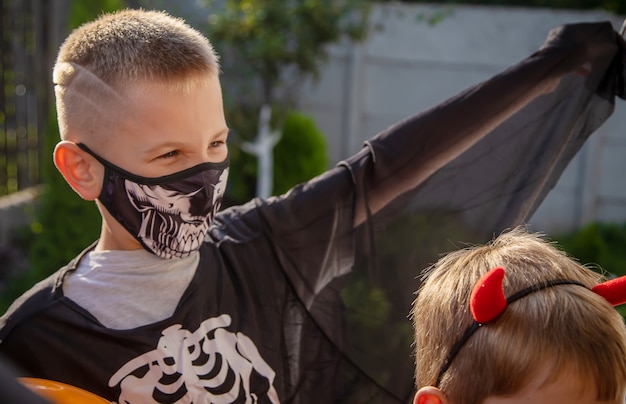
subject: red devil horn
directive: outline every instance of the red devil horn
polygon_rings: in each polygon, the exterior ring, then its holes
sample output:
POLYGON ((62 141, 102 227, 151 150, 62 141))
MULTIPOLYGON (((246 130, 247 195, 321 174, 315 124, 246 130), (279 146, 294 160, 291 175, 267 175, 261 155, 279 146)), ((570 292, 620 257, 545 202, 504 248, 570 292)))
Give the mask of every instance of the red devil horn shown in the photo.
POLYGON ((592 291, 598 294, 603 297, 613 306, 620 305, 626 303, 626 275, 618 278, 610 280, 606 282, 599 284, 592 288, 592 291))
POLYGON ((470 297, 470 309, 475 321, 479 323, 486 323, 491 321, 500 315, 505 309, 507 304, 507 300, 504 294, 503 285, 503 281, 505 273, 504 269, 500 267, 496 267, 483 275, 479 280, 475 286, 470 297))

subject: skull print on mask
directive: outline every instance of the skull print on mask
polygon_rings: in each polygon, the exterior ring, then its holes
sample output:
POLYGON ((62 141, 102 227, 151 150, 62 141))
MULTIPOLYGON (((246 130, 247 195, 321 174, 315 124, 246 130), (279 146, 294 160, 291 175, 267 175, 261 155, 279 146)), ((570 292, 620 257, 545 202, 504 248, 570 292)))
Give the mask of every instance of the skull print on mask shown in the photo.
POLYGON ((162 258, 179 258, 187 256, 199 248, 207 233, 210 222, 220 207, 226 185, 228 173, 228 158, 221 163, 203 163, 177 173, 155 178, 147 178, 135 175, 109 162, 96 154, 82 143, 76 145, 97 159, 106 168, 101 192, 98 199, 118 222, 138 240, 145 249, 162 258))

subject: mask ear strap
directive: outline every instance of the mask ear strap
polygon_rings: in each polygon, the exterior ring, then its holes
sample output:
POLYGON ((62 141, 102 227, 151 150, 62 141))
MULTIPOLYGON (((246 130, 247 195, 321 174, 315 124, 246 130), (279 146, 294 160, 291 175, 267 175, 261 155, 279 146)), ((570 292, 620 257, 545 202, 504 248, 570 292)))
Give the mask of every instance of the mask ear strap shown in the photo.
POLYGON ((613 306, 617 306, 626 303, 626 275, 597 285, 592 288, 592 291, 596 293, 604 298, 613 306))

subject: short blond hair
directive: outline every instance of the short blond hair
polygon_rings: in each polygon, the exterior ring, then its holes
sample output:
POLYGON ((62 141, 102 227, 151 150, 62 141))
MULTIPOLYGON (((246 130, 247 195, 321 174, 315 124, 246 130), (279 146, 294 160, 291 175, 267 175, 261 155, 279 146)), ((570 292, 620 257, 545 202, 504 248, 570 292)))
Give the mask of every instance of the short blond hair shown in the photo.
POLYGON ((75 29, 62 44, 53 70, 53 78, 61 137, 66 138, 76 132, 94 132, 99 127, 114 123, 128 108, 129 91, 137 84, 148 85, 152 82, 165 83, 174 90, 190 89, 211 74, 217 75, 219 71, 219 60, 214 48, 206 37, 180 19, 171 16, 164 12, 128 9, 104 15, 75 29))
MULTIPOLYGON (((622 317, 605 299, 588 289, 577 285, 560 285, 532 293, 512 303, 498 319, 483 326, 470 337, 443 375, 438 386, 452 402, 459 404, 480 403, 490 396, 499 396, 518 393, 545 365, 551 366, 552 376, 549 381, 568 371, 577 373, 594 387, 599 400, 621 400, 626 382, 626 328, 622 317)), ((533 234, 520 227, 501 235, 485 246, 470 247, 447 254, 429 269, 413 305, 412 316, 415 334, 416 388, 435 385, 441 368, 450 350, 473 321, 468 303, 472 289, 482 275, 495 267, 505 268, 504 291, 507 296, 530 286, 557 279, 568 279, 579 282, 589 288, 605 280, 603 276, 573 260, 539 234, 533 234)))

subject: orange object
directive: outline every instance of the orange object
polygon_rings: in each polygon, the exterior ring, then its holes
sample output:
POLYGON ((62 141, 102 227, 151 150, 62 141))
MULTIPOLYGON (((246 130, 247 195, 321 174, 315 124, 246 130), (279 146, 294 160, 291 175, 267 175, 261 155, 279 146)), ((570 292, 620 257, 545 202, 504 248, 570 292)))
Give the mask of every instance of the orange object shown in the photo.
POLYGON ((110 402, 97 395, 77 387, 67 384, 46 379, 22 377, 17 379, 24 385, 41 396, 49 400, 54 404, 110 404, 110 402))

